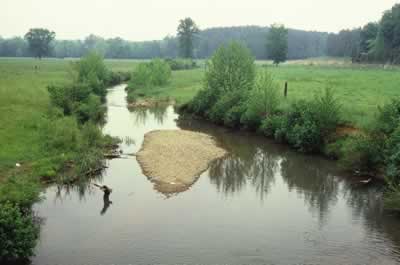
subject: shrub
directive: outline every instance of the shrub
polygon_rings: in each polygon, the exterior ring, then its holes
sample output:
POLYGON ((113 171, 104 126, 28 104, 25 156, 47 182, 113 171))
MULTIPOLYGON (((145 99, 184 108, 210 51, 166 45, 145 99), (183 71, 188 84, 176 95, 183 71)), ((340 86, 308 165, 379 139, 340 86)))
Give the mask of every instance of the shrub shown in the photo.
POLYGON ((103 121, 105 112, 106 112, 106 107, 102 105, 101 101, 99 96, 97 96, 94 94, 90 94, 86 101, 80 104, 76 110, 76 114, 77 118, 80 123, 84 123, 88 121, 92 121, 97 123, 103 121))
POLYGON ((393 186, 397 186, 400 185, 400 126, 398 126, 390 136, 387 140, 386 147, 386 153, 385 151, 386 157, 386 179, 389 184, 393 186))
POLYGON ((255 68, 254 59, 249 50, 245 47, 237 43, 233 42, 225 46, 222 46, 215 52, 207 66, 205 74, 206 85, 206 89, 211 89, 218 90, 223 93, 239 90, 251 90, 254 84, 255 74, 255 68))
POLYGON ((258 128, 264 118, 268 115, 272 115, 276 113, 278 109, 279 105, 279 97, 277 88, 275 84, 271 75, 267 71, 263 71, 262 73, 257 76, 256 82, 254 87, 251 91, 248 99, 246 103, 247 109, 245 113, 242 118, 242 123, 250 127, 254 128, 258 128))
POLYGON ((379 108, 379 112, 376 121, 374 125, 374 129, 376 132, 388 135, 394 132, 398 126, 400 122, 400 98, 395 98, 397 99, 393 99, 390 103, 384 105, 383 107, 379 108))
POLYGON ((144 88, 148 89, 153 87, 166 85, 171 77, 171 69, 168 63, 160 59, 155 59, 150 62, 142 63, 138 65, 132 75, 132 78, 128 88, 132 89, 139 88, 144 88))
POLYGON ((339 110, 339 106, 330 90, 326 90, 324 94, 320 97, 316 96, 312 101, 307 101, 301 100, 293 103, 287 112, 281 115, 273 115, 263 120, 260 129, 265 135, 272 136, 279 141, 283 142, 287 142, 293 147, 303 152, 311 153, 320 152, 324 149, 326 137, 334 132, 339 120, 340 115, 339 110))
POLYGON ((191 59, 175 59, 167 58, 165 61, 168 63, 172 71, 173 70, 186 70, 193 69, 198 67, 195 61, 191 59))
POLYGON ((259 129, 265 136, 269 137, 273 137, 280 141, 283 141, 285 137, 282 138, 280 132, 286 132, 287 130, 286 126, 287 124, 287 119, 286 115, 273 115, 266 117, 262 122, 259 129))
POLYGON ((350 168, 357 171, 364 172, 369 172, 375 170, 383 161, 383 146, 381 142, 376 138, 372 137, 369 135, 363 135, 361 134, 348 137, 343 144, 342 150, 341 152, 342 156, 340 159, 340 163, 346 168, 350 168))
POLYGON ((335 131, 337 126, 340 121, 340 110, 341 106, 338 101, 335 97, 332 88, 326 88, 323 94, 315 96, 314 102, 312 103, 313 111, 316 115, 317 121, 322 134, 324 137, 330 134, 335 131))
POLYGON ((127 72, 110 72, 108 77, 107 84, 107 85, 112 86, 117 85, 121 83, 129 81, 131 77, 131 73, 127 72))
POLYGON ((255 74, 255 70, 254 59, 247 48, 236 43, 232 43, 228 45, 220 47, 213 56, 211 60, 207 65, 205 76, 205 86, 203 90, 199 91, 193 100, 189 103, 188 110, 198 114, 206 116, 216 123, 223 123, 226 125, 234 127, 240 125, 240 119, 245 109, 244 102, 247 98, 249 90, 253 87, 255 74))
MULTIPOLYGON (((218 101, 213 105, 208 114, 208 115, 211 120, 212 121, 216 123, 223 123, 225 118, 225 116, 232 108, 241 104, 241 101, 243 96, 241 91, 231 91, 233 92, 226 93, 220 97, 218 101)), ((238 118, 238 123, 240 120, 240 115, 238 118)))
POLYGON ((39 225, 35 222, 32 213, 22 213, 18 206, 12 204, 7 202, 8 203, 0 203, 0 260, 17 259, 27 258, 33 255, 34 248, 39 235, 39 225))

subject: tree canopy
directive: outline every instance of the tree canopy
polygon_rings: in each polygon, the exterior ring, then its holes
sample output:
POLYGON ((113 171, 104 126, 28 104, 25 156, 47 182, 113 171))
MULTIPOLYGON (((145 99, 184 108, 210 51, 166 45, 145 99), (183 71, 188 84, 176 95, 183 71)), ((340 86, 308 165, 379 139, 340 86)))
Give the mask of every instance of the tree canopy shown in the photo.
POLYGON ((48 29, 40 28, 34 28, 29 30, 29 32, 25 34, 25 39, 27 40, 29 47, 29 49, 34 56, 40 59, 45 56, 49 55, 51 50, 51 43, 55 38, 55 32, 49 31, 48 29))
POLYGON ((269 32, 267 36, 267 45, 268 57, 273 60, 274 64, 278 65, 280 63, 286 61, 287 57, 288 49, 288 30, 282 25, 277 24, 273 24, 271 27, 269 32))
POLYGON ((184 58, 193 58, 193 51, 194 47, 193 42, 194 35, 198 33, 199 29, 195 23, 191 18, 187 18, 180 20, 180 22, 177 31, 178 38, 179 42, 179 46, 181 54, 184 58))

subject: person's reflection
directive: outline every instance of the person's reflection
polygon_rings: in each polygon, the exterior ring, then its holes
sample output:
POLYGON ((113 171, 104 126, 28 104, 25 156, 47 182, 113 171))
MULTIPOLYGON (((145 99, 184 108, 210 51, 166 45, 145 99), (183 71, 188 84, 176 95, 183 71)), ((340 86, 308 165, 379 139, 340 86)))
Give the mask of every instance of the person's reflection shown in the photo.
POLYGON ((102 215, 104 215, 112 203, 113 202, 109 199, 110 193, 106 192, 104 192, 103 199, 103 207, 100 213, 102 215))

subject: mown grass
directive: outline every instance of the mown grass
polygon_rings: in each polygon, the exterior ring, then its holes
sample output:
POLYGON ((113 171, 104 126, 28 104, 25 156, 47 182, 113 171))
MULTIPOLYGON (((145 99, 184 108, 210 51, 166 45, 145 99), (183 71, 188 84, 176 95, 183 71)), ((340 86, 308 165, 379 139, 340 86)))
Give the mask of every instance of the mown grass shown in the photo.
MULTIPOLYGON (((42 158, 45 151, 40 142, 40 133, 38 129, 38 124, 41 116, 45 115, 49 107, 49 98, 47 90, 47 86, 53 84, 57 85, 64 84, 70 81, 70 64, 71 60, 53 59, 36 60, 28 58, 18 59, 0 58, 0 179, 5 176, 10 169, 15 167, 16 163, 24 164, 35 161, 42 158)), ((112 71, 130 71, 136 66, 136 61, 130 60, 106 60, 106 64, 112 71)))

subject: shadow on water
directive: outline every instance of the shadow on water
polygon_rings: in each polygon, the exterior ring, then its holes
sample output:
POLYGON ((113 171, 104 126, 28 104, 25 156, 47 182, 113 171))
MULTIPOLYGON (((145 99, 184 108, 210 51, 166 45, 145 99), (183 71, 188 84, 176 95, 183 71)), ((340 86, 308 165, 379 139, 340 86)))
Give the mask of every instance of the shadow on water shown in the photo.
POLYGON ((265 199, 278 177, 285 183, 289 192, 293 191, 301 197, 308 206, 311 212, 317 214, 320 225, 324 225, 329 217, 330 208, 335 206, 340 197, 344 198, 351 211, 354 218, 364 220, 363 224, 372 237, 379 237, 379 233, 384 233, 396 245, 388 254, 396 256, 396 260, 400 261, 400 215, 396 213, 390 213, 383 210, 382 194, 383 190, 382 184, 362 186, 358 185, 359 179, 355 179, 340 170, 334 162, 318 157, 296 153, 284 146, 272 142, 263 137, 251 133, 234 131, 213 125, 207 122, 187 119, 180 119, 176 122, 181 129, 196 131, 213 135, 220 145, 230 151, 229 155, 223 159, 215 161, 210 165, 209 174, 210 182, 215 185, 218 191, 228 196, 233 196, 246 187, 251 186, 261 201, 265 199))

